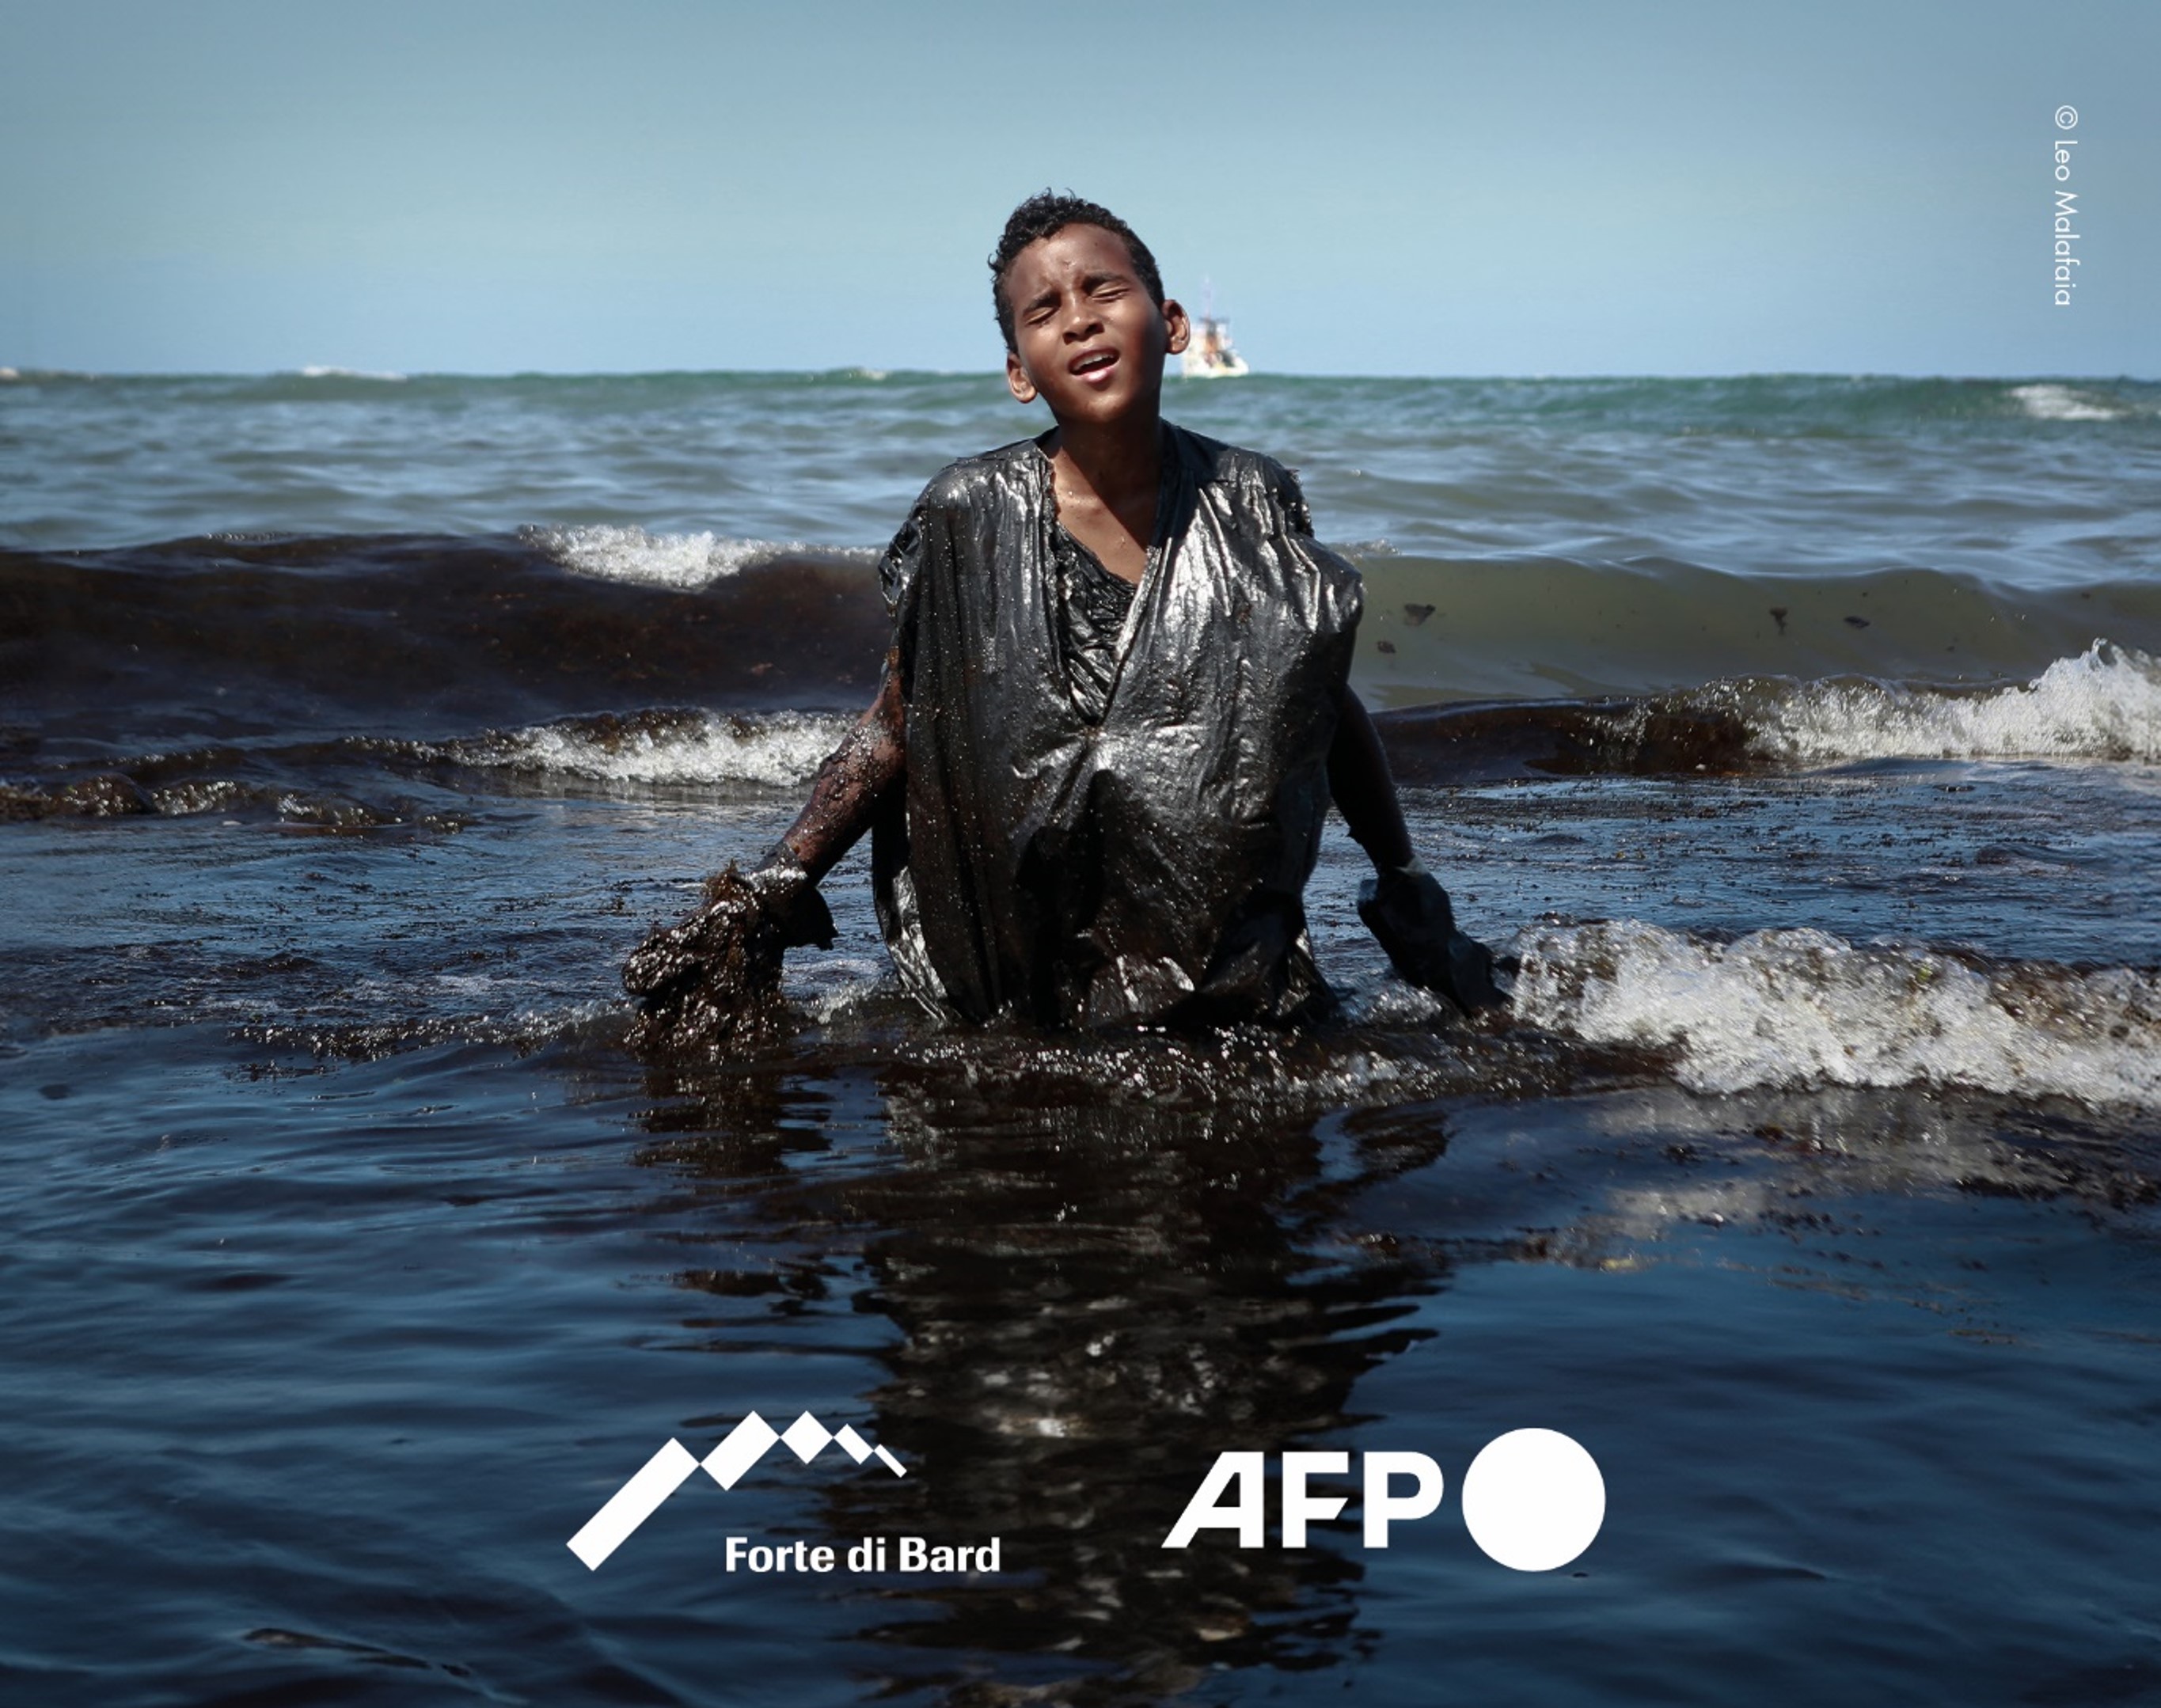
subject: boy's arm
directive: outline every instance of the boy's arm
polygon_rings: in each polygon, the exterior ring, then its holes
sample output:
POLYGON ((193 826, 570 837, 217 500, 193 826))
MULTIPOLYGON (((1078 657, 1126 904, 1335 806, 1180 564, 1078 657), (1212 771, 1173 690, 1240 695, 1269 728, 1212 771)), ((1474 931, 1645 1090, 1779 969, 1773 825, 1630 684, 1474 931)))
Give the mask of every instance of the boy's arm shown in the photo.
POLYGON ((870 826, 880 797, 904 772, 904 715, 896 654, 891 655, 879 696, 816 774, 810 801, 786 835, 756 870, 743 874, 732 864, 707 883, 707 902, 678 924, 654 930, 630 956, 622 971, 625 989, 643 999, 643 1013, 629 1035, 636 1047, 697 1048, 755 1034, 778 987, 782 951, 792 946, 831 947, 836 929, 816 884, 870 826))
POLYGON ((627 959, 622 976, 625 990, 641 999, 641 1012, 626 1037, 633 1048, 680 1052, 724 1047, 766 1036, 775 1020, 784 950, 807 945, 831 948, 836 930, 817 884, 873 824, 882 797, 898 784, 905 771, 905 680, 912 643, 914 589, 922 549, 927 492, 880 560, 879 582, 894 619, 895 639, 876 700, 820 768, 804 810, 758 869, 742 873, 733 862, 707 882, 706 903, 674 926, 656 928, 627 959))
POLYGON ((1359 915, 1382 945, 1398 973, 1409 982, 1440 993, 1467 1013, 1507 1001, 1493 982, 1493 959, 1486 947, 1456 930, 1447 893, 1416 859, 1377 731, 1357 696, 1346 685, 1338 695, 1338 726, 1327 762, 1331 793, 1354 838, 1373 862, 1377 877, 1360 886, 1359 915))
POLYGON ((1339 690, 1337 729, 1327 762, 1330 793, 1351 832, 1381 872, 1411 865, 1415 857, 1377 732, 1361 700, 1347 685, 1339 690))
POLYGON ((905 714, 897 652, 889 654, 878 696, 816 773, 810 800, 768 857, 767 864, 798 867, 815 885, 833 867, 872 825, 879 796, 905 771, 905 714))

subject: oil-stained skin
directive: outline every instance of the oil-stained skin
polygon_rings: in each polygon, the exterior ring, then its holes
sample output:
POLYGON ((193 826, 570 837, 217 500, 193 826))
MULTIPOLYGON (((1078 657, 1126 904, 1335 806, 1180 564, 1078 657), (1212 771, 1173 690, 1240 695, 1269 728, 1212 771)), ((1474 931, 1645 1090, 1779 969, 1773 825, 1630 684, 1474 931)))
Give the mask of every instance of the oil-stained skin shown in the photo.
POLYGON ((784 1008, 778 994, 783 958, 789 937, 784 914, 733 862, 707 881, 705 903, 677 925, 654 930, 630 956, 622 972, 625 990, 643 1000, 627 1038, 631 1048, 650 1055, 701 1055, 770 1039, 781 1031, 784 1008))

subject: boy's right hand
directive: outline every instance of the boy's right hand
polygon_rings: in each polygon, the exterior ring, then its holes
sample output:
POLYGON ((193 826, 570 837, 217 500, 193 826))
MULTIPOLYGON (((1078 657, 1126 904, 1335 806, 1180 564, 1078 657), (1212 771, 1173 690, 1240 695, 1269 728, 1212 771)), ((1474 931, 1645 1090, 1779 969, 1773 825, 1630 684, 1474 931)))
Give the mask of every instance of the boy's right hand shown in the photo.
POLYGON ((664 1045, 676 1048, 721 1044, 771 1029, 777 1002, 782 954, 787 948, 811 945, 830 949, 835 939, 835 924, 816 885, 802 866, 776 859, 747 874, 732 864, 707 883, 707 902, 674 926, 657 929, 627 957, 622 976, 625 990, 642 1000, 642 1012, 630 1038, 634 1046, 664 1045))
POLYGON ((779 947, 832 947, 836 930, 828 907, 815 883, 801 867, 773 861, 746 874, 732 864, 708 884, 708 900, 674 926, 657 929, 627 958, 622 980, 627 993, 651 1000, 665 995, 696 975, 732 939, 769 933, 779 947))
POLYGON ((778 931, 784 947, 814 947, 830 950, 836 940, 836 927, 817 883, 801 864, 778 851, 742 879, 756 897, 766 917, 778 931))

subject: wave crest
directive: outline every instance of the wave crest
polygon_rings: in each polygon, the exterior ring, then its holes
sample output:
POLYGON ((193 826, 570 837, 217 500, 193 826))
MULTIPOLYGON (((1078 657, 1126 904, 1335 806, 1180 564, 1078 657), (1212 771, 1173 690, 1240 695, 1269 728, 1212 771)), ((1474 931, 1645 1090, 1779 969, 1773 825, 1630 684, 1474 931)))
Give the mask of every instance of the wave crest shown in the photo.
POLYGON ((2059 382, 2037 382, 2012 386, 2009 393, 2031 418, 2046 420, 2084 421, 2116 420, 2128 418, 2137 412, 2120 404, 2101 399, 2091 393, 2059 382))
POLYGON ((2059 659, 2026 684, 1979 692, 1902 688, 1876 682, 1811 684, 1780 699, 1757 723, 1755 742, 1778 758, 1804 762, 1886 758, 2085 758, 2122 760, 2161 761, 2161 659, 2098 639, 2077 658, 2059 659))
POLYGON ((2129 967, 2080 970, 2044 963, 1972 961, 1923 949, 1884 945, 1856 945, 1815 929, 1766 930, 1725 943, 1634 919, 1533 930, 1523 936, 1514 1004, 1521 1018, 1593 1042, 1672 1050, 1675 1077, 1694 1090, 1722 1093, 1757 1087, 1955 1086, 2028 1096, 2063 1096, 2091 1104, 2161 1105, 2161 976, 2129 967))
POLYGON ((852 721, 843 716, 779 712, 754 719, 686 711, 574 718, 455 742, 424 751, 455 763, 628 784, 796 785, 808 779, 846 734, 852 721))
POLYGON ((733 575, 752 564, 813 550, 805 544, 730 538, 707 532, 655 534, 635 525, 590 524, 531 529, 525 537, 565 570, 600 579, 685 590, 699 590, 733 575))

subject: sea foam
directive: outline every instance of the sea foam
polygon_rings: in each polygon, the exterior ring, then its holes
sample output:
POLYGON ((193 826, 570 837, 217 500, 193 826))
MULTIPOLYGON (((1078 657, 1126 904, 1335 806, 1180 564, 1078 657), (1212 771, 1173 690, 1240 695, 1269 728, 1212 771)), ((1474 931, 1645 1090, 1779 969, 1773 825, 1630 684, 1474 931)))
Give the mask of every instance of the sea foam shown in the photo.
POLYGON ((2028 683, 1973 693, 1905 688, 1873 682, 1811 682, 1747 716, 1757 746, 1772 757, 1804 763, 1885 758, 2091 758, 2161 761, 2161 659, 2098 639, 2077 658, 2059 659, 2028 683))
POLYGON ((2043 963, 1978 964, 1908 945, 1855 945, 1815 929, 1763 930, 1726 943, 1632 919, 1532 929, 1523 935, 1514 1007, 1521 1019, 1593 1042, 1672 1049, 1680 1083, 1709 1093, 1763 1087, 1956 1086, 2028 1096, 2062 1096, 2094 1104, 2161 1105, 2161 976, 2127 967, 2080 970, 2043 963))
POLYGON ((565 568, 595 578, 689 590, 698 589, 733 575, 752 564, 811 549, 799 543, 782 543, 755 539, 732 539, 707 532, 654 534, 638 526, 591 524, 534 529, 528 536, 565 568))
POLYGON ((2127 409, 2099 401, 2061 383, 2046 382, 2014 385, 2009 391, 2027 414, 2038 419, 2074 421, 2115 420, 2133 413, 2127 409))
POLYGON ((690 785, 744 784, 790 786, 806 781, 845 736, 852 721, 846 717, 782 712, 751 719, 698 712, 644 713, 633 718, 598 717, 570 719, 460 741, 432 751, 461 764, 628 784, 690 785))
POLYGON ((313 364, 302 367, 298 372, 299 377, 307 379, 338 379, 372 381, 395 383, 405 383, 409 376, 394 371, 368 371, 334 365, 313 364))

